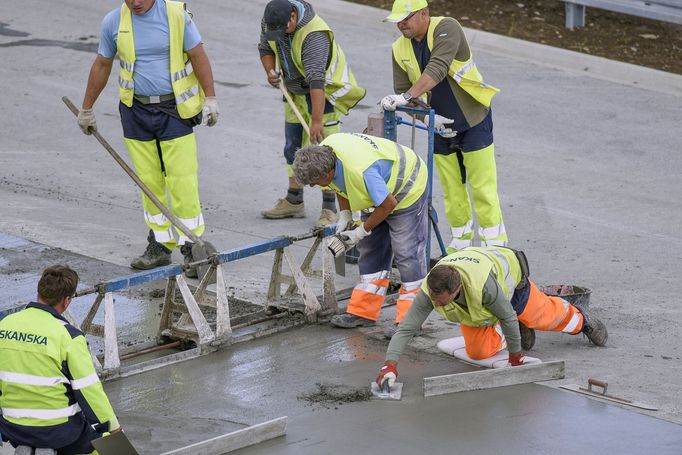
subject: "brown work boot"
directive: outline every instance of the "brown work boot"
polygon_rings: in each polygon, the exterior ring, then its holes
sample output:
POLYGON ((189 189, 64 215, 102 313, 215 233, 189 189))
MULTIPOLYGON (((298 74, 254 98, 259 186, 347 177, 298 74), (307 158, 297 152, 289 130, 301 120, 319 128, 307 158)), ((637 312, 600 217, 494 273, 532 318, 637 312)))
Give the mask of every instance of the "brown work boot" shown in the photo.
POLYGON ((523 323, 519 321, 518 324, 521 337, 521 344, 523 351, 529 351, 534 346, 535 340, 535 330, 527 327, 523 323))
POLYGON ((329 209, 321 209, 319 217, 314 226, 320 228, 336 223, 338 219, 338 214, 329 209))
POLYGON ((293 204, 284 198, 280 198, 273 208, 262 211, 261 214, 264 218, 269 219, 300 218, 305 217, 304 203, 297 204, 293 204))
POLYGON ((141 256, 136 258, 131 262, 130 266, 135 269, 144 270, 152 269, 158 267, 168 265, 171 263, 171 251, 162 244, 156 241, 154 235, 153 230, 150 230, 148 237, 148 244, 145 251, 141 256))
POLYGON ((333 326, 341 328, 367 327, 376 325, 376 321, 375 321, 358 316, 348 313, 343 313, 332 317, 330 322, 333 326))

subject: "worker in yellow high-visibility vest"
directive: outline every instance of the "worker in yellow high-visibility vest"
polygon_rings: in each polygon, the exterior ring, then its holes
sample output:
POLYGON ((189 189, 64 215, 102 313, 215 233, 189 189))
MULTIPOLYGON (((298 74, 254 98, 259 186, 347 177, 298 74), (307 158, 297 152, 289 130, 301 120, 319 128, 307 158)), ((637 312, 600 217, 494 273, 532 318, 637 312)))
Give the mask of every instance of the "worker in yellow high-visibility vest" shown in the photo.
MULTIPOLYGON (((118 81, 120 98, 119 109, 126 147, 139 177, 158 199, 168 205, 175 216, 199 237, 205 230, 199 195, 196 138, 192 128, 203 121, 209 126, 216 125, 219 113, 210 62, 202 44, 202 38, 184 3, 170 0, 126 0, 121 6, 108 13, 102 21, 98 54, 91 68, 82 106, 78 116, 78 122, 85 135, 97 130, 93 106, 108 81, 115 57, 118 53, 120 67, 118 81)), ((146 249, 142 255, 131 261, 131 267, 144 270, 170 264, 172 250, 178 245, 186 263, 193 262, 191 241, 179 230, 174 234, 171 223, 147 196, 142 194, 144 218, 150 230, 146 249)), ((187 276, 197 277, 196 267, 186 270, 187 276)))
POLYGON ((90 441, 101 437, 104 433, 120 431, 120 426, 94 367, 84 334, 65 319, 62 315, 70 305, 78 284, 78 274, 68 267, 59 265, 44 270, 37 286, 37 302, 30 302, 23 311, 9 315, 0 321, 0 432, 4 441, 8 441, 15 446, 56 449, 59 454, 65 455, 90 453, 94 451, 90 441))
POLYGON ((447 17, 430 17, 427 0, 395 0, 391 13, 384 21, 396 23, 402 35, 392 45, 395 94, 387 96, 380 102, 384 110, 393 110, 417 98, 424 98, 437 113, 435 121, 439 134, 435 134, 434 161, 444 193, 445 210, 452 234, 452 240, 447 249, 452 252, 472 245, 474 236, 471 203, 475 209, 479 226, 478 233, 482 246, 505 246, 508 240, 498 197, 496 167, 494 152, 491 99, 499 90, 484 83, 475 63, 463 29, 455 19, 447 17))

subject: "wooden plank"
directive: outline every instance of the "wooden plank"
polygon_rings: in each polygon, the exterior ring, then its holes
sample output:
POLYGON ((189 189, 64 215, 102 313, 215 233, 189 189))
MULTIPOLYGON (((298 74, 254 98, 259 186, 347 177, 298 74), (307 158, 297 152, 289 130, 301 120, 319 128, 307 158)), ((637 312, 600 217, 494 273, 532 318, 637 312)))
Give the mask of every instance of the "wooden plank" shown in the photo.
POLYGON ((306 309, 305 314, 310 322, 316 322, 317 317, 317 313, 321 310, 321 306, 307 279, 303 274, 294 256, 289 247, 283 249, 285 262, 287 262, 298 287, 302 294, 306 309))
POLYGON ((565 378, 565 366, 563 360, 545 363, 505 368, 487 370, 424 378, 424 397, 460 392, 486 389, 498 387, 565 378))
POLYGON ((255 425, 185 447, 167 452, 161 455, 219 455, 227 453, 285 435, 288 417, 285 416, 255 425))
POLYGON ((104 341, 105 343, 103 369, 107 370, 114 370, 120 367, 120 360, 118 350, 114 304, 113 294, 109 292, 105 294, 104 300, 105 304, 104 311, 104 341))
POLYGON ((232 329, 230 323, 230 316, 227 292, 227 287, 222 264, 218 264, 216 272, 216 292, 217 296, 216 303, 216 337, 220 339, 228 337, 232 334, 232 329))
POLYGON ((176 277, 177 286, 181 293, 188 312, 199 336, 198 344, 207 344, 215 339, 213 332, 196 302, 187 284, 183 275, 179 273, 176 277))

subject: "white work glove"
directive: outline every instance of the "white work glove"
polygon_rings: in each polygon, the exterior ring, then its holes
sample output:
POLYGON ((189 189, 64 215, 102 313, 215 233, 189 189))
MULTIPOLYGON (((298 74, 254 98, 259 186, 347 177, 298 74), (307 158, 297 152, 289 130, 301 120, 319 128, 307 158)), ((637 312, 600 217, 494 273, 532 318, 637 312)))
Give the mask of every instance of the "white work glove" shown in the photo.
POLYGON ((213 126, 217 123, 219 115, 219 108, 217 98, 214 96, 207 96, 204 101, 204 105, 202 113, 203 117, 203 123, 209 127, 213 126))
POLYGON ((403 106, 408 104, 408 100, 406 100, 402 94, 398 95, 399 94, 391 94, 393 95, 388 95, 383 98, 380 102, 382 109, 386 111, 395 111, 398 107, 403 106))
MULTIPOLYGON (((451 138, 456 136, 457 132, 445 126, 447 124, 451 124, 455 121, 440 115, 434 115, 434 126, 436 130, 436 133, 440 135, 445 138, 451 138)), ((424 121, 428 126, 428 117, 424 117, 424 121)))
POLYGON ((85 135, 90 135, 97 130, 96 120, 94 114, 93 109, 80 109, 78 113, 77 121, 79 126, 85 135))
POLYGON ((348 240, 344 240, 344 242, 348 247, 349 249, 357 244, 361 240, 371 234, 371 231, 367 232, 364 228, 364 222, 357 227, 357 228, 350 230, 343 231, 339 234, 348 238, 348 240))
POLYGON ((350 228, 353 222, 352 213, 350 210, 341 210, 338 216, 338 220, 336 224, 336 234, 340 234, 341 232, 345 231, 350 228))

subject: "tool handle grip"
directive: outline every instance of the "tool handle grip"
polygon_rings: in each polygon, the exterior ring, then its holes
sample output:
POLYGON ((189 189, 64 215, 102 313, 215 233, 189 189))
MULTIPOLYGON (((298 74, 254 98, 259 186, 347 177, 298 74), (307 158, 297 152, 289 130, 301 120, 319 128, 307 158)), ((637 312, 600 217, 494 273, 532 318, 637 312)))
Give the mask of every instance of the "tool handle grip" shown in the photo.
POLYGON ((589 378, 588 381, 588 389, 589 391, 593 391, 592 387, 600 387, 603 389, 602 390, 601 394, 606 395, 608 386, 608 382, 589 378))
MULTIPOLYGON (((310 136, 310 131, 309 127, 307 123, 298 109, 290 95, 284 84, 283 78, 281 78, 278 86, 283 95, 287 101, 290 107, 302 125, 306 133, 310 136)), ((271 69, 270 74, 274 76, 277 75, 275 71, 271 69)))
MULTIPOLYGON (((165 207, 165 206, 140 179, 135 172, 120 156, 107 141, 103 138, 99 132, 95 131, 92 134, 123 169, 133 180, 137 185, 145 194, 172 223, 176 227, 186 235, 194 242, 200 245, 205 243, 181 221, 165 207)), ((69 110, 76 116, 78 116, 79 110, 71 101, 68 97, 63 96, 62 100, 69 110)))

